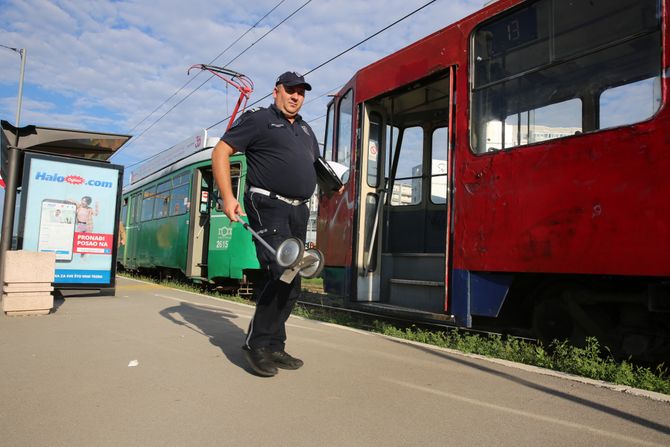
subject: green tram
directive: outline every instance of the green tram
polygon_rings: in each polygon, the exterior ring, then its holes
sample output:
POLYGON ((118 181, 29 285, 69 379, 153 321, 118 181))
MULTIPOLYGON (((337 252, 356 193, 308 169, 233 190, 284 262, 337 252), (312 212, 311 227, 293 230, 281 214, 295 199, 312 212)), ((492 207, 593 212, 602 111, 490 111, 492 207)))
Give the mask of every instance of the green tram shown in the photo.
MULTIPOLYGON (((212 147, 207 147, 123 188, 121 222, 126 228, 126 244, 119 247, 117 259, 121 269, 151 273, 169 277, 181 276, 196 282, 244 294, 251 294, 251 283, 259 267, 251 234, 238 223, 233 223, 226 217, 217 201, 219 194, 213 179, 211 161, 212 147)), ((245 155, 236 154, 230 157, 233 187, 242 206, 247 167, 245 155)))

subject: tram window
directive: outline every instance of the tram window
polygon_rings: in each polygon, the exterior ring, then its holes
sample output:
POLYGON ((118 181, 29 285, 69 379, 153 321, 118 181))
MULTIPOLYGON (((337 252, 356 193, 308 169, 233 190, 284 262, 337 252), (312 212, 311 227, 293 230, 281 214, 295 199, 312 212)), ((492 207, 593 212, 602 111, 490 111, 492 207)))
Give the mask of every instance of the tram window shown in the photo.
POLYGON ((403 130, 402 140, 400 150, 397 171, 395 176, 391 198, 391 205, 400 206, 414 205, 421 202, 422 189, 423 163, 423 129, 420 127, 411 127, 403 130))
POLYGON ((188 211, 190 207, 189 198, 189 184, 187 183, 176 187, 173 189, 170 197, 169 214, 171 216, 179 215, 184 214, 188 211))
POLYGON ((146 221, 151 220, 153 216, 154 200, 156 193, 156 188, 155 186, 145 190, 143 194, 141 213, 141 220, 146 221))
POLYGON ((367 148, 367 182, 370 187, 377 187, 379 183, 379 155, 382 142, 382 132, 383 132, 381 115, 377 113, 371 113, 370 115, 369 138, 367 148))
POLYGON ((447 174, 448 172, 447 166, 448 154, 448 128, 444 127, 433 130, 431 150, 431 161, 430 174, 431 176, 430 191, 431 202, 437 204, 443 204, 447 202, 448 180, 447 174))
POLYGON ((140 221, 141 211, 142 202, 140 193, 136 193, 131 196, 131 213, 130 222, 134 224, 140 221))
POLYGON ((222 201, 218 199, 222 198, 221 197, 221 194, 219 189, 217 185, 215 183, 213 190, 213 196, 212 198, 214 209, 219 212, 223 212, 222 201))
POLYGON ((645 120, 653 116, 660 107, 661 101, 661 93, 660 78, 656 77, 608 89, 603 92, 600 97, 600 127, 604 128, 630 124, 645 120))
POLYGON ((587 2, 567 2, 560 0, 539 0, 524 8, 511 11, 479 27, 473 34, 473 59, 471 144, 475 153, 483 153, 625 124, 632 124, 651 117, 660 108, 660 86, 661 67, 660 0, 595 0, 587 2))
POLYGON ((339 106, 337 145, 337 151, 336 158, 337 162, 342 164, 348 168, 350 167, 353 117, 353 91, 349 90, 340 101, 339 106))
POLYGON ((128 223, 133 224, 131 223, 135 223, 135 206, 136 208, 135 201, 135 196, 129 196, 128 201, 129 205, 128 210, 129 215, 128 218, 128 223))
POLYGON ((128 197, 124 197, 122 201, 122 206, 120 216, 120 221, 125 224, 126 222, 127 215, 128 211, 128 197))
POLYGON ((154 199, 154 218, 160 218, 168 216, 170 199, 170 195, 171 181, 160 183, 157 187, 156 195, 154 199))
POLYGON ((398 138, 399 132, 399 128, 395 126, 386 126, 386 134, 387 148, 385 158, 385 172, 387 176, 391 171, 391 165, 394 152, 397 145, 398 138))
POLYGON ((582 132, 582 101, 577 99, 570 100, 528 111, 518 112, 505 118, 504 125, 499 122, 488 122, 486 132, 487 151, 498 150, 577 134, 582 132))
POLYGON ((334 104, 332 101, 328 106, 328 107, 325 136, 325 142, 324 144, 323 155, 326 161, 333 161, 332 151, 333 149, 333 139, 334 109, 334 104))
POLYGON ((187 172, 185 173, 175 177, 173 181, 173 186, 178 186, 184 184, 190 183, 190 173, 187 172))
POLYGON ((239 189, 240 179, 241 165, 237 163, 235 164, 231 164, 230 168, 231 180, 232 192, 235 197, 240 201, 240 193, 239 189))

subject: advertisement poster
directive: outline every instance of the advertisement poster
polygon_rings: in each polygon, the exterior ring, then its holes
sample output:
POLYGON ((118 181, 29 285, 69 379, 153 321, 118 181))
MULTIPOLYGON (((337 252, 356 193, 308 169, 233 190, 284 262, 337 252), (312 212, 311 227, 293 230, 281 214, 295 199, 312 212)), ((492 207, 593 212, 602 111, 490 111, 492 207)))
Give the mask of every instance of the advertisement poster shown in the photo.
POLYGON ((54 252, 56 257, 55 286, 81 286, 109 287, 114 285, 116 242, 115 230, 118 217, 118 199, 122 178, 122 167, 97 161, 91 161, 38 154, 25 154, 23 186, 19 239, 23 250, 42 252, 54 252))

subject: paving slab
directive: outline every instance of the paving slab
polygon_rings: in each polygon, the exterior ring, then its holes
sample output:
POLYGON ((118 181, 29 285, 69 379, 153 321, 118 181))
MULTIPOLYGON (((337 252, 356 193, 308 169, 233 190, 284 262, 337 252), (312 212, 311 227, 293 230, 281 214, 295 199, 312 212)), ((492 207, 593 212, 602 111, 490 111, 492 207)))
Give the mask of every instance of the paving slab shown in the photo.
POLYGON ((543 373, 536 368, 524 368, 310 320, 293 317, 289 320, 287 351, 305 360, 305 367, 295 371, 282 370, 274 378, 261 378, 249 373, 241 349, 253 307, 119 277, 115 297, 69 296, 57 301, 51 315, 26 317, 0 316, 0 352, 2 376, 0 382, 0 446, 494 446, 670 446, 670 403, 660 395, 641 395, 543 373))

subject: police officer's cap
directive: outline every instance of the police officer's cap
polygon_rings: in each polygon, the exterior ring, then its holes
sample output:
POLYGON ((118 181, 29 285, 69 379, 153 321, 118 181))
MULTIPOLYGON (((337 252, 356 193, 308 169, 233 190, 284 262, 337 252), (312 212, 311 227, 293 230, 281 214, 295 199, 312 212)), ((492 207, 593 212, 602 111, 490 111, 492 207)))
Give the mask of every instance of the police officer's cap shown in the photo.
POLYGON ((312 89, 310 84, 306 82, 303 76, 295 72, 290 72, 290 71, 282 74, 277 78, 275 86, 281 84, 285 86, 290 87, 301 85, 304 86, 305 90, 309 91, 312 89))

